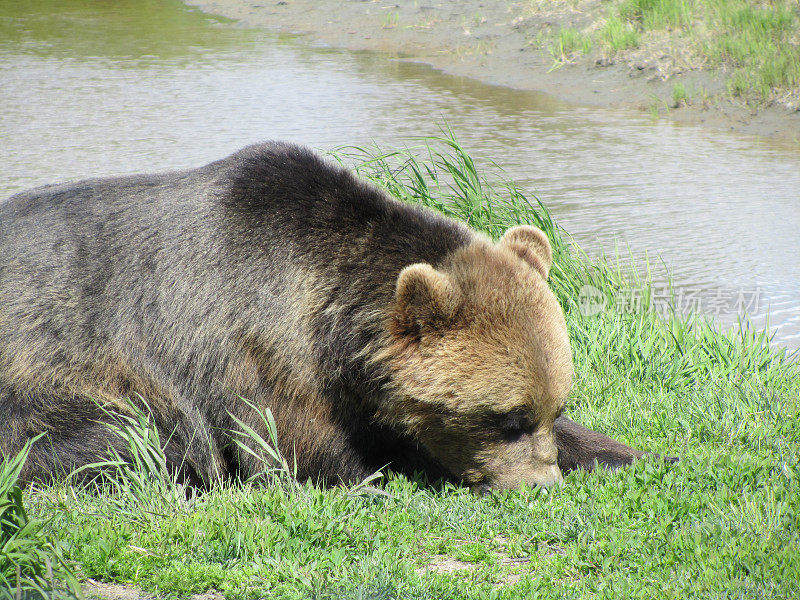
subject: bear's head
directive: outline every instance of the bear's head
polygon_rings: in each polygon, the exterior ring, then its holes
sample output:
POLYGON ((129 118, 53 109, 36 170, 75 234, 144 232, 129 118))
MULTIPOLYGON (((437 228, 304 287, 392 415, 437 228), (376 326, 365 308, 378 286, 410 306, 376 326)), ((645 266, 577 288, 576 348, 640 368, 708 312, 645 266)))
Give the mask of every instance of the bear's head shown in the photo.
POLYGON ((552 260, 552 249, 544 233, 534 227, 520 226, 509 229, 497 245, 480 238, 450 255, 438 268, 422 263, 407 266, 398 276, 394 301, 388 326, 391 341, 387 354, 393 372, 392 399, 383 406, 381 418, 415 438, 456 477, 476 488, 513 488, 523 483, 548 486, 561 480, 553 426, 564 405, 572 381, 572 357, 562 309, 546 282, 552 260))

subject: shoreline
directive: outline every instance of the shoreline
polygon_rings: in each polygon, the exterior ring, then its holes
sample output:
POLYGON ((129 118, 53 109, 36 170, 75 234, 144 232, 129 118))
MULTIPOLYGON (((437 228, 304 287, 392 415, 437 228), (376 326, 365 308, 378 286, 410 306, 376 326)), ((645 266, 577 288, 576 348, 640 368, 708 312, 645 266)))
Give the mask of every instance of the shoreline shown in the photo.
POLYGON ((675 70, 660 64, 659 57, 631 54, 624 59, 583 57, 559 64, 541 48, 542 41, 531 36, 554 26, 570 26, 581 21, 584 15, 561 5, 529 15, 522 16, 520 5, 492 5, 474 0, 459 2, 443 0, 405 5, 352 0, 344 3, 326 1, 296 0, 263 2, 256 0, 186 0, 186 4, 206 12, 234 20, 245 26, 299 36, 308 43, 355 51, 377 52, 397 59, 423 63, 447 74, 468 77, 487 84, 543 93, 575 105, 626 109, 674 121, 711 129, 792 142, 800 148, 800 109, 772 106, 755 108, 721 96, 725 86, 720 74, 704 70, 675 70), (689 90, 704 90, 703 97, 690 97, 688 102, 672 102, 672 89, 677 82, 689 90))

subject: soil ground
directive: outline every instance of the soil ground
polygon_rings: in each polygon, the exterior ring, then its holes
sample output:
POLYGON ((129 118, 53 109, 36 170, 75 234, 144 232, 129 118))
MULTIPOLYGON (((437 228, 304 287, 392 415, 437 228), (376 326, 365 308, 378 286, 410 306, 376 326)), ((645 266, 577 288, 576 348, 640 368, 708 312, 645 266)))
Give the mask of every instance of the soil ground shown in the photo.
POLYGON ((800 106, 767 106, 756 109, 726 97, 724 75, 675 59, 675 48, 663 53, 663 44, 671 43, 668 38, 645 49, 612 56, 595 52, 558 66, 548 48, 553 32, 562 27, 582 28, 598 15, 600 0, 583 1, 578 11, 568 2, 488 2, 484 0, 424 0, 400 3, 378 0, 187 0, 189 4, 208 12, 231 18, 247 26, 262 27, 272 31, 302 35, 312 43, 353 50, 382 52, 397 58, 424 62, 447 73, 471 77, 492 84, 541 91, 575 104, 622 107, 651 112, 667 118, 754 135, 786 138, 800 143, 800 106), (682 83, 687 90, 703 90, 703 95, 676 106, 671 97, 674 83, 682 83))
MULTIPOLYGON (((155 600, 154 596, 142 592, 137 588, 133 586, 105 583, 89 580, 83 587, 83 591, 87 600, 155 600)), ((193 595, 190 600, 223 600, 223 596, 212 593, 193 595)))

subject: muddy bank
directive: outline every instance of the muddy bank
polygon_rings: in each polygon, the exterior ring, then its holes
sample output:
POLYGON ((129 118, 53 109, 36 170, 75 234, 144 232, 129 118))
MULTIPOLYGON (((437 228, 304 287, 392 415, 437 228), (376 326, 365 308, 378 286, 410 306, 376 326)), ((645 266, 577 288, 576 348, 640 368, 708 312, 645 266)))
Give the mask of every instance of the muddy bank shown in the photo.
POLYGON ((378 51, 397 58, 424 62, 447 73, 475 78, 487 83, 528 90, 538 90, 579 105, 624 107, 648 112, 654 116, 760 136, 780 137, 800 143, 800 111, 795 107, 767 107, 756 110, 717 95, 724 90, 723 78, 708 71, 677 65, 656 51, 629 53, 624 58, 588 56, 557 66, 549 49, 548 33, 559 27, 581 27, 590 17, 587 13, 573 10, 565 3, 547 4, 533 12, 530 2, 495 3, 484 0, 422 0, 410 4, 367 0, 187 0, 188 4, 238 21, 247 26, 262 27, 273 31, 303 35, 310 43, 361 51, 378 51), (703 89, 703 97, 691 98, 689 104, 676 105, 671 96, 675 83, 682 83, 688 89, 703 89))

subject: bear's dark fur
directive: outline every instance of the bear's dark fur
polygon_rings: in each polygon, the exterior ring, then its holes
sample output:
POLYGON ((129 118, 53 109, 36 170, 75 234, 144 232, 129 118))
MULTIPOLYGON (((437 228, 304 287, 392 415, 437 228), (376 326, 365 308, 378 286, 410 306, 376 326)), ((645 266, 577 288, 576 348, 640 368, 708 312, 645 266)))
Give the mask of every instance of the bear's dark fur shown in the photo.
POLYGON ((107 425, 109 412, 129 410, 122 398, 145 398, 167 445, 167 458, 192 481, 210 483, 231 475, 250 476, 263 467, 231 443, 229 432, 238 428, 234 417, 264 433, 261 419, 238 395, 274 412, 283 454, 297 461, 298 477, 333 482, 357 480, 388 464, 399 471, 451 477, 476 486, 512 487, 522 482, 548 484, 561 478, 555 458, 563 469, 627 463, 642 454, 559 416, 571 379, 571 359, 561 310, 545 282, 552 257, 547 239, 535 228, 515 227, 496 245, 457 222, 422 208, 403 204, 303 148, 278 142, 249 147, 201 168, 170 173, 91 180, 39 188, 16 195, 0 204, 0 451, 12 454, 37 433, 47 432, 33 447, 22 479, 41 479, 100 459, 111 445, 125 451, 107 425))

